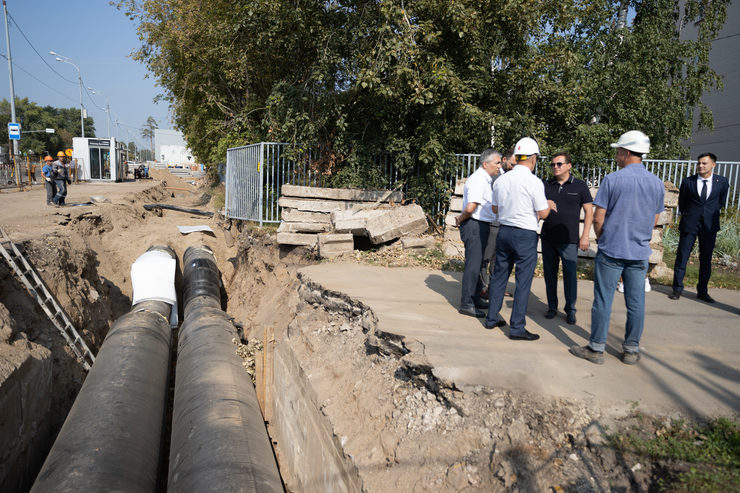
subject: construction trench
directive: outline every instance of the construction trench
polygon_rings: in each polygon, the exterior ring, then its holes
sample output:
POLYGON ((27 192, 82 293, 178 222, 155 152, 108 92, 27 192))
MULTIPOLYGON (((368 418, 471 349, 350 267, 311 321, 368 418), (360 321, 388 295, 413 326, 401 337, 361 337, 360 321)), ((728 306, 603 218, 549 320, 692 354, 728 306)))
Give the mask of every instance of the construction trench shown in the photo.
POLYGON ((300 273, 301 268, 318 262, 308 249, 278 246, 273 234, 235 223, 224 226, 217 218, 205 220, 217 234, 173 232, 174 224, 198 225, 205 221, 173 211, 143 210, 144 203, 168 202, 192 207, 192 195, 173 198, 161 182, 96 208, 69 209, 53 215, 54 225, 37 234, 20 226, 9 233, 97 357, 89 374, 6 262, 0 263, 0 410, 0 491, 205 491, 548 491, 647 490, 654 480, 650 467, 630 468, 627 459, 604 444, 602 424, 618 426, 583 403, 487 387, 462 391, 434 377, 412 342, 380 330, 373 309, 346 295, 325 289, 300 273), (136 300, 131 267, 150 247, 173 260, 178 323, 173 326, 169 304, 157 299, 136 300), (200 312, 203 323, 192 322, 200 312))

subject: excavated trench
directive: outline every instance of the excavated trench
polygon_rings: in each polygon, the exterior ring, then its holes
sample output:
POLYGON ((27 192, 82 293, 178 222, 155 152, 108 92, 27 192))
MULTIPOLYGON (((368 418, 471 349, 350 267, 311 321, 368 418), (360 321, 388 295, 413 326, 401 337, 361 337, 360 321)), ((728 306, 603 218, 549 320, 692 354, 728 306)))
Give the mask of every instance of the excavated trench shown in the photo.
MULTIPOLYGON (((73 234, 59 232, 18 244, 96 354, 114 323, 131 309, 130 263, 155 239, 173 249, 180 261, 187 247, 203 241, 213 249, 223 285, 221 299, 234 334, 224 358, 242 357, 239 377, 247 384, 251 378, 286 491, 519 491, 595 491, 607 489, 647 490, 652 481, 648 468, 632 471, 624 457, 605 445, 599 423, 606 422, 581 404, 485 387, 464 393, 434 378, 418 344, 381 331, 371 308, 342 294, 327 290, 299 274, 300 267, 313 261, 304 249, 281 250, 269 235, 245 229, 227 249, 222 236, 183 240, 178 235, 168 241, 140 229, 157 214, 140 212, 132 206, 97 215, 83 212, 66 220, 73 234), (126 232, 130 253, 111 260, 112 253, 121 252, 120 231, 126 232)), ((0 491, 29 491, 87 376, 59 334, 4 263, 0 267, 0 375, 3 379, 0 400, 0 440, 7 445, 0 452, 0 491)), ((166 471, 172 435, 174 390, 178 366, 178 329, 173 330, 169 400, 160 470, 166 471)), ((174 489, 165 474, 160 474, 156 490, 174 489)), ((224 450, 227 457, 239 454, 238 450, 224 450)), ((195 372, 207 373, 211 365, 195 372)))

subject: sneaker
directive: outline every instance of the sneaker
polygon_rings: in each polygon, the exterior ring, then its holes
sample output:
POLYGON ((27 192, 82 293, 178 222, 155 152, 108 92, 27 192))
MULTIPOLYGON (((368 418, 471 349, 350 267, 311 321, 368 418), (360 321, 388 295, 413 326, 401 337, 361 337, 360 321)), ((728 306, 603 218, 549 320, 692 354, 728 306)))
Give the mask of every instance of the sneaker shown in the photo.
POLYGON ((586 360, 598 365, 604 364, 604 357, 603 352, 596 351, 592 350, 589 346, 572 346, 568 351, 575 356, 586 360))
POLYGON ((621 359, 624 364, 631 365, 635 365, 640 359, 640 353, 638 352, 631 352, 625 351, 622 355, 621 359))
POLYGON ((623 282, 619 281, 617 285, 617 291, 621 293, 624 293, 624 286, 623 282))
POLYGON ((651 290, 651 286, 648 278, 646 276, 645 281, 645 286, 644 288, 645 292, 650 292, 651 290))

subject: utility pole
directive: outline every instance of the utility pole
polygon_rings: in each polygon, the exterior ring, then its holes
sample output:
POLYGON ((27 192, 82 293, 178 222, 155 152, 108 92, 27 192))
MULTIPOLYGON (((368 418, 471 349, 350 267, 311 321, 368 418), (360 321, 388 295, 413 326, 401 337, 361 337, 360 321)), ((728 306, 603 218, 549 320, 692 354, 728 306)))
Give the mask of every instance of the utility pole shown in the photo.
MULTIPOLYGON (((6 35, 6 44, 9 74, 10 103, 11 109, 11 123, 17 123, 16 115, 14 85, 12 59, 9 34, 7 9, 6 0, 3 0, 3 6, 6 35)), ((19 154, 19 140, 12 140, 13 154, 13 159, 15 167, 16 178, 19 188, 21 187, 20 171, 16 156, 19 154)))

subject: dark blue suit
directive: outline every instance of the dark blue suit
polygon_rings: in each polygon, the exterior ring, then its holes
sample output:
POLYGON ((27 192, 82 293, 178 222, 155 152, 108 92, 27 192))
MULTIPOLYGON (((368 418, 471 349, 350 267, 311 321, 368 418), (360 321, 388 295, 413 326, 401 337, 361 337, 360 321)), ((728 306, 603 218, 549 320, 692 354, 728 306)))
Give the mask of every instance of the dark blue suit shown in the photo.
POLYGON ((700 263, 699 278, 697 286, 697 295, 707 295, 707 286, 711 273, 711 260, 717 233, 720 228, 720 210, 726 203, 729 186, 726 178, 715 174, 711 176, 712 184, 711 192, 704 201, 701 200, 702 178, 697 174, 684 179, 681 184, 679 194, 679 210, 681 217, 679 228, 680 234, 679 243, 676 254, 674 269, 673 290, 679 293, 684 289, 683 280, 688 259, 698 236, 699 243, 699 253, 700 263))

